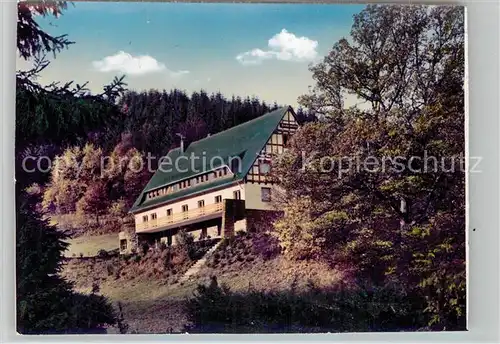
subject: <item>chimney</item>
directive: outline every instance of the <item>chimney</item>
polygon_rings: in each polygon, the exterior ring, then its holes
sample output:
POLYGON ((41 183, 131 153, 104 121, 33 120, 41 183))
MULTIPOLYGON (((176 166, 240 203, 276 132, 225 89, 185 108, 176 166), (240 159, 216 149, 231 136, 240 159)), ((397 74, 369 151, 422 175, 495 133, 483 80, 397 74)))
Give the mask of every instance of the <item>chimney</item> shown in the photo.
POLYGON ((212 135, 209 133, 208 132, 207 137, 210 137, 212 135))
POLYGON ((186 137, 179 133, 175 134, 180 137, 181 141, 180 142, 180 151, 182 155, 184 152, 184 138, 186 137))

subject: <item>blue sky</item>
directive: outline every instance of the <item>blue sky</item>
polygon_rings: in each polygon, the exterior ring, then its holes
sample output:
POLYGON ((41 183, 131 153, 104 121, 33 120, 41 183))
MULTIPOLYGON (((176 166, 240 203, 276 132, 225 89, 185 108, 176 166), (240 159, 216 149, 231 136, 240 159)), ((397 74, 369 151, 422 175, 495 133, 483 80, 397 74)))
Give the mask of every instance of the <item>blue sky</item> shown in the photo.
MULTIPOLYGON (((116 75, 126 74, 130 89, 142 90, 151 88, 164 89, 181 88, 189 92, 204 89, 210 93, 220 91, 225 95, 256 96, 265 101, 296 106, 298 96, 307 92, 308 86, 314 84, 307 65, 320 61, 340 37, 348 37, 354 14, 360 12, 364 6, 355 5, 307 4, 212 4, 121 2, 109 3, 76 2, 59 19, 47 18, 40 21, 43 28, 56 35, 66 34, 75 44, 57 56, 57 61, 49 66, 41 76, 41 83, 74 80, 80 83, 88 81, 90 90, 98 91, 116 75)), ((24 69, 28 65, 19 59, 17 68, 24 69)))

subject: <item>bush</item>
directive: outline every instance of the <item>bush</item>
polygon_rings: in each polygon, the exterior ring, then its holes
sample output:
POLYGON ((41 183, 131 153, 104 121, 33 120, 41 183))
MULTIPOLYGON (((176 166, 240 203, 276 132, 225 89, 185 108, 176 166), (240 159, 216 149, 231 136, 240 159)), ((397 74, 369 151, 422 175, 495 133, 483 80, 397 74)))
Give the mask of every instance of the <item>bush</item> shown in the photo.
POLYGON ((146 255, 150 248, 149 244, 146 242, 145 242, 141 244, 141 251, 143 255, 146 255))
POLYGON ((104 249, 100 249, 97 253, 97 257, 104 259, 105 259, 109 257, 109 253, 105 250, 104 249))
POLYGON ((193 235, 185 230, 182 230, 177 234, 177 238, 178 248, 184 251, 191 260, 193 260, 198 259, 197 254, 197 248, 195 244, 193 235))
POLYGON ((106 266, 108 276, 109 276, 113 275, 114 271, 114 265, 112 263, 108 263, 106 266))
POLYGON ((320 290, 311 285, 305 292, 297 293, 293 286, 288 290, 277 292, 266 292, 250 290, 246 293, 232 292, 226 286, 219 286, 213 281, 209 286, 199 285, 194 298, 188 301, 187 306, 189 320, 192 325, 185 329, 192 333, 255 333, 270 332, 275 333, 298 332, 341 332, 415 330, 425 326, 426 320, 423 314, 424 301, 416 295, 408 295, 404 290, 394 286, 348 289, 339 288, 328 290, 320 290))
POLYGON ((255 235, 252 241, 253 252, 257 255, 259 255, 267 260, 274 258, 280 254, 280 248, 278 239, 268 234, 263 233, 261 234, 255 235))

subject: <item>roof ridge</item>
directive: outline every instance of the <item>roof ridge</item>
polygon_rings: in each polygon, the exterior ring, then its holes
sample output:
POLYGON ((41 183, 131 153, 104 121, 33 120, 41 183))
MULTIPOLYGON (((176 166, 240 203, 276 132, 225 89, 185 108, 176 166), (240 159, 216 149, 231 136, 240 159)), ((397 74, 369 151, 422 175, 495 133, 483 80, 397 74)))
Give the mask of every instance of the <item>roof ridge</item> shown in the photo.
MULTIPOLYGON (((250 120, 194 142, 187 146, 185 151, 181 154, 179 146, 171 150, 166 155, 176 159, 182 156, 188 157, 192 154, 207 152, 206 158, 210 160, 210 165, 215 157, 219 157, 215 160, 216 164, 211 166, 209 170, 204 169, 203 173, 228 164, 226 159, 246 152, 242 157, 240 170, 231 178, 227 179, 228 182, 243 178, 249 170, 257 157, 252 154, 258 154, 266 144, 281 119, 289 110, 294 110, 289 106, 283 106, 250 120)), ((193 168, 187 165, 191 162, 182 160, 179 168, 176 164, 175 169, 165 171, 159 168, 153 175, 140 194, 131 209, 132 212, 137 211, 145 204, 145 194, 150 191, 190 178, 198 174, 193 168)), ((154 203, 174 200, 183 194, 181 191, 157 198, 154 203)), ((197 167, 207 167, 208 160, 202 162, 195 160, 197 167)), ((206 185, 221 185, 213 182, 206 185)), ((194 191, 185 190, 188 194, 194 191)))
POLYGON ((263 114, 263 115, 257 117, 245 122, 239 124, 222 131, 220 131, 214 134, 210 134, 210 135, 198 140, 193 142, 189 144, 188 148, 194 144, 210 138, 215 137, 218 135, 226 133, 236 128, 241 128, 241 126, 248 124, 252 122, 255 122, 264 118, 281 110, 285 109, 289 109, 290 106, 286 105, 288 106, 283 106, 276 109, 263 114))

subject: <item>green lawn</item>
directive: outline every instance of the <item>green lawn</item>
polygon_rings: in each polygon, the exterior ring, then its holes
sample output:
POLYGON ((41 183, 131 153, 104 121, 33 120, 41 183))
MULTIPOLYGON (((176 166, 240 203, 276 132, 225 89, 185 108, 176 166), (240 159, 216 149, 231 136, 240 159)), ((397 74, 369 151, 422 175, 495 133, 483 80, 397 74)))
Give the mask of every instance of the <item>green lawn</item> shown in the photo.
POLYGON ((67 240, 70 244, 67 251, 65 253, 65 257, 72 257, 73 255, 79 257, 82 252, 84 256, 92 256, 96 255, 98 251, 102 249, 107 250, 113 250, 119 247, 118 233, 113 233, 111 234, 100 235, 94 236, 82 236, 72 239, 67 240))

